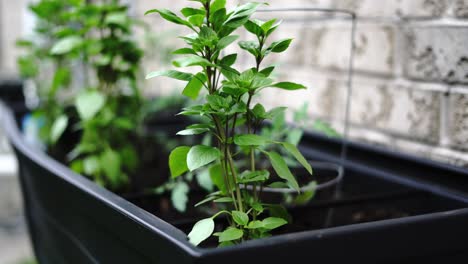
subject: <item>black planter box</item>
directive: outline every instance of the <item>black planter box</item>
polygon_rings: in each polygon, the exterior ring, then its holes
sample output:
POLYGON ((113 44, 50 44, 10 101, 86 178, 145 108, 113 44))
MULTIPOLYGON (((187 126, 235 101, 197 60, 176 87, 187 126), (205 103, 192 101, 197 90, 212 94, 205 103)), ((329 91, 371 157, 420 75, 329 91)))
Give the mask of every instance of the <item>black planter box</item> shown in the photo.
MULTIPOLYGON (((40 263, 196 263, 339 263, 465 263, 468 258, 468 171, 360 144, 349 142, 349 158, 345 163, 346 172, 342 185, 341 196, 335 199, 316 198, 310 205, 291 209, 291 213, 300 219, 303 226, 296 232, 246 242, 237 246, 222 248, 198 248, 191 245, 182 230, 166 222, 118 196, 98 186, 88 179, 76 174, 41 151, 26 144, 18 128, 17 122, 20 111, 15 113, 3 105, 4 116, 3 125, 18 158, 20 177, 29 228, 35 252, 40 263), (383 214, 379 216, 379 208, 387 209, 383 214), (366 216, 371 211, 376 215, 366 216)), ((341 140, 327 138, 313 134, 307 134, 301 146, 303 152, 309 158, 327 161, 338 161, 341 140)))

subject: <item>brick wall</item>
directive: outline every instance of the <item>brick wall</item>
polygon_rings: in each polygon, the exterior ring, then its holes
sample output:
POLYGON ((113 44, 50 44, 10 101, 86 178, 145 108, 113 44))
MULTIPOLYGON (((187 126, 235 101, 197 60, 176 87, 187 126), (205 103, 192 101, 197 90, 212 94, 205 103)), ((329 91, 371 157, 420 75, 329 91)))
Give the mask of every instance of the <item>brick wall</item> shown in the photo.
MULTIPOLYGON (((355 11, 359 17, 355 45, 356 49, 351 116, 351 136, 356 139, 462 166, 468 166, 468 117, 468 40, 468 1, 456 0, 390 0, 386 1, 364 0, 270 0, 270 7, 320 7, 345 9, 355 11)), ((271 106, 284 105, 295 107, 308 100, 310 116, 332 121, 338 128, 344 110, 347 62, 349 58, 348 48, 350 28, 349 23, 335 20, 313 21, 311 16, 308 23, 298 21, 290 23, 291 17, 309 18, 305 13, 277 13, 276 17, 285 18, 285 22, 277 37, 289 35, 296 39, 290 52, 274 59, 281 62, 283 69, 279 75, 309 85, 310 90, 284 94, 277 90, 271 90, 263 96, 271 106)), ((135 12, 141 15, 146 9, 159 7, 180 8, 186 1, 165 2, 139 1, 135 12)), ((156 92, 167 92, 165 81, 150 81, 150 88, 156 92)), ((156 17, 147 20, 157 29, 171 27, 156 17)), ((241 57, 242 63, 249 60, 241 57)))
MULTIPOLYGON (((351 115, 352 128, 351 133, 352 138, 462 166, 468 166, 468 86, 468 0, 287 0, 269 0, 270 7, 319 7, 347 9, 356 12, 359 18, 355 43, 356 50, 351 115)), ((312 117, 327 120, 340 127, 344 109, 347 63, 349 56, 348 48, 350 28, 349 22, 338 20, 314 20, 317 16, 295 13, 276 13, 275 17, 284 18, 285 23, 275 37, 293 36, 295 40, 290 51, 271 60, 281 62, 282 70, 278 76, 309 85, 310 90, 284 94, 277 90, 270 90, 262 96, 270 106, 286 105, 295 108, 305 101, 309 101, 309 111, 312 117)), ((151 53, 146 60, 145 72, 171 66, 161 65, 160 61, 163 48, 181 46, 182 41, 170 39, 177 34, 173 26, 154 15, 143 18, 150 23, 154 32, 159 36, 158 43, 149 46, 151 53)), ((141 17, 149 8, 162 8, 179 9, 186 3, 194 3, 183 0, 160 1, 136 0, 132 2, 134 16, 141 17)), ((179 83, 162 79, 146 82, 148 94, 166 94, 181 90, 179 83)), ((247 57, 243 56, 238 59, 244 63, 251 62, 247 57)), ((0 0, 3 4, 17 1, 0 0)), ((7 18, 2 13, 2 20, 7 18)), ((11 65, 11 61, 3 64, 11 65)))

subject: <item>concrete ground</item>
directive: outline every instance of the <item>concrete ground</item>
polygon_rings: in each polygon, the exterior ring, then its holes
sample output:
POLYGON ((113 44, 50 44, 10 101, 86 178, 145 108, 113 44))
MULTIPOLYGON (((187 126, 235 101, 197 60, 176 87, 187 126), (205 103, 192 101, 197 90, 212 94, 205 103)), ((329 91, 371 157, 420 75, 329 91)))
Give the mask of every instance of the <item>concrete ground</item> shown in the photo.
POLYGON ((23 225, 13 230, 10 229, 0 228, 0 264, 21 264, 32 263, 33 258, 33 254, 31 248, 30 242, 26 231, 23 225))
POLYGON ((16 174, 16 162, 12 154, 6 153, 0 154, 0 264, 32 264, 33 255, 23 215, 22 204, 18 180, 16 174))

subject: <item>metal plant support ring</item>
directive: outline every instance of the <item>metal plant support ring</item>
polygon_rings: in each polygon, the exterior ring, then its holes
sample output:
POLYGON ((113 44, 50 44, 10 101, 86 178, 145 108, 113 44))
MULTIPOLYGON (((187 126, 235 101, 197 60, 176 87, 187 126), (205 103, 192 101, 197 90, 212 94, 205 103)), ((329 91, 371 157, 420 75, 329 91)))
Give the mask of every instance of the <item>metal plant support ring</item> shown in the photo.
MULTIPOLYGON (((349 129, 349 122, 351 106, 351 99, 353 84, 354 62, 356 25, 356 14, 351 11, 340 9, 317 8, 299 7, 293 7, 289 8, 277 8, 261 9, 257 11, 261 13, 282 12, 303 12, 310 13, 341 14, 346 17, 341 17, 342 20, 351 20, 350 41, 349 49, 350 49, 347 73, 346 90, 346 95, 344 119, 343 137, 340 153, 340 162, 338 163, 312 161, 308 162, 315 168, 328 170, 336 172, 336 176, 331 180, 321 183, 311 187, 305 186, 300 188, 300 192, 307 191, 316 191, 335 186, 337 187, 337 196, 341 186, 341 182, 345 174, 345 169, 343 164, 346 162, 347 156, 349 129)), ((262 191, 270 193, 297 193, 297 191, 289 188, 278 188, 264 187, 262 191)), ((247 189, 251 189, 253 186, 243 186, 247 189)), ((341 19, 339 18, 333 18, 336 20, 341 19)))

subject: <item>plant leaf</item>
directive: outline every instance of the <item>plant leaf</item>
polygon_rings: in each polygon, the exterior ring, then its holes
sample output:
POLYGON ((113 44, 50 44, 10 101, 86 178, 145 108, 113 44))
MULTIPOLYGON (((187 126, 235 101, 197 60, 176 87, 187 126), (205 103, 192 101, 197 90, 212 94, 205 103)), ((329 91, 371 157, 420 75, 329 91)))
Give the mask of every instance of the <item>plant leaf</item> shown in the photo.
POLYGON ((236 240, 242 238, 243 235, 243 231, 239 229, 233 227, 229 227, 219 235, 219 242, 223 242, 236 240))
POLYGON ((230 197, 220 197, 222 198, 218 198, 214 200, 214 202, 219 203, 229 203, 233 202, 233 199, 230 197))
POLYGON ((196 135, 204 133, 210 130, 207 128, 190 128, 188 129, 187 129, 177 132, 176 135, 184 135, 182 136, 189 135, 196 135))
POLYGON ((83 44, 83 40, 81 37, 77 36, 71 36, 61 39, 56 43, 55 43, 50 52, 53 55, 62 55, 70 52, 83 44))
POLYGON ((192 147, 188 153, 187 158, 187 165, 189 170, 191 171, 195 170, 212 162, 220 157, 220 151, 216 148, 211 147, 203 145, 199 145, 192 147))
POLYGON ((194 15, 189 17, 188 20, 191 24, 197 27, 201 27, 205 18, 205 15, 199 14, 201 15, 194 15))
POLYGON ((189 189, 188 185, 184 182, 182 181, 178 181, 173 189, 171 193, 171 200, 174 207, 177 211, 181 212, 185 212, 188 200, 188 195, 189 189))
POLYGON ((268 229, 270 230, 275 229, 288 223, 285 219, 276 217, 268 217, 262 221, 263 227, 263 228, 268 229))
POLYGON ((222 64, 228 66, 232 66, 235 62, 237 58, 237 54, 231 54, 226 56, 221 59, 220 64, 222 64))
POLYGON ((100 161, 101 167, 106 176, 114 186, 118 185, 121 181, 120 177, 121 175, 121 161, 120 157, 118 153, 109 148, 104 151, 100 157, 100 161))
POLYGON ((187 157, 189 150, 190 152, 190 147, 186 146, 181 146, 176 148, 170 153, 169 158, 169 166, 172 178, 179 176, 187 171, 188 171, 187 161, 187 157))
POLYGON ((68 117, 65 115, 61 115, 55 120, 51 128, 50 136, 50 140, 52 144, 55 144, 62 135, 68 125, 68 117))
POLYGON ((274 169, 280 178, 285 179, 290 187, 298 191, 299 193, 299 186, 296 180, 289 169, 285 161, 282 156, 277 153, 273 151, 269 152, 266 152, 274 169))
POLYGON ((166 20, 176 24, 184 25, 188 27, 193 29, 191 24, 187 21, 179 17, 175 14, 169 10, 165 9, 154 9, 146 12, 145 11, 145 15, 153 13, 158 13, 160 14, 162 18, 166 19, 166 20))
POLYGON ((158 71, 150 72, 150 73, 146 75, 146 79, 150 79, 156 77, 163 76, 175 79, 185 81, 191 81, 194 75, 189 73, 182 72, 174 70, 168 70, 166 71, 158 71))
POLYGON ((210 8, 210 12, 214 13, 219 10, 225 7, 226 5, 226 0, 214 0, 211 5, 210 8))
POLYGON ((172 54, 177 55, 187 55, 185 54, 197 55, 197 54, 193 49, 189 48, 180 48, 182 49, 178 49, 172 52, 172 54))
POLYGON ((173 65, 177 67, 182 67, 199 66, 203 67, 210 66, 214 66, 211 62, 197 55, 193 55, 178 59, 173 62, 173 65))
POLYGON ((235 136, 234 141, 235 144, 239 146, 259 146, 264 145, 268 143, 268 140, 265 138, 261 136, 253 134, 245 134, 243 135, 239 135, 235 136))
POLYGON ((106 98, 103 94, 96 90, 88 90, 79 94, 75 101, 75 105, 79 115, 84 121, 88 120, 92 118, 102 109, 105 104, 106 98))
POLYGON ((270 87, 274 87, 279 88, 286 90, 291 90, 306 89, 306 87, 304 85, 291 82, 280 82, 270 85, 270 87))
POLYGON ((312 175, 312 169, 309 163, 304 157, 301 153, 297 148, 297 147, 290 143, 284 142, 283 141, 282 146, 292 155, 293 155, 296 160, 312 175))
POLYGON ((248 20, 244 25, 245 29, 249 32, 257 36, 262 36, 263 32, 262 28, 256 23, 252 21, 248 20))
POLYGON ((195 207, 197 207, 204 204, 214 200, 217 199, 217 196, 211 196, 209 197, 208 197, 204 199, 196 204, 195 203, 195 207))
POLYGON ((209 237, 210 237, 214 230, 215 224, 212 218, 207 218, 199 221, 194 225, 190 233, 188 235, 189 242, 196 246, 209 237))
POLYGON ((208 192, 212 192, 214 187, 213 184, 212 180, 211 180, 209 171, 208 169, 204 169, 204 170, 199 172, 196 174, 196 178, 198 185, 208 192))
POLYGON ((246 228, 250 229, 254 229, 263 228, 263 226, 264 226, 262 221, 256 220, 251 222, 250 222, 246 228))
POLYGON ((187 85, 184 89, 182 93, 184 95, 192 99, 192 100, 196 100, 197 99, 201 89, 206 81, 206 75, 203 73, 198 73, 189 81, 187 85))
POLYGON ((242 172, 241 177, 238 182, 241 183, 249 183, 253 182, 266 181, 269 177, 269 172, 266 170, 261 170, 257 171, 253 171, 255 172, 247 171, 247 173, 243 173, 242 172))
POLYGON ((188 7, 181 9, 181 13, 187 18, 194 15, 206 15, 206 11, 201 9, 197 9, 188 7))
POLYGON ((289 47, 291 42, 292 42, 292 39, 285 39, 283 40, 277 41, 272 43, 267 49, 267 51, 270 51, 276 53, 280 53, 284 51, 289 47))
POLYGON ((224 37, 220 39, 217 45, 217 48, 220 49, 220 50, 225 48, 231 44, 239 38, 239 36, 237 35, 231 35, 224 37))
POLYGON ((249 218, 247 214, 243 212, 239 211, 232 211, 232 216, 234 221, 238 224, 242 226, 244 226, 248 224, 249 218))

